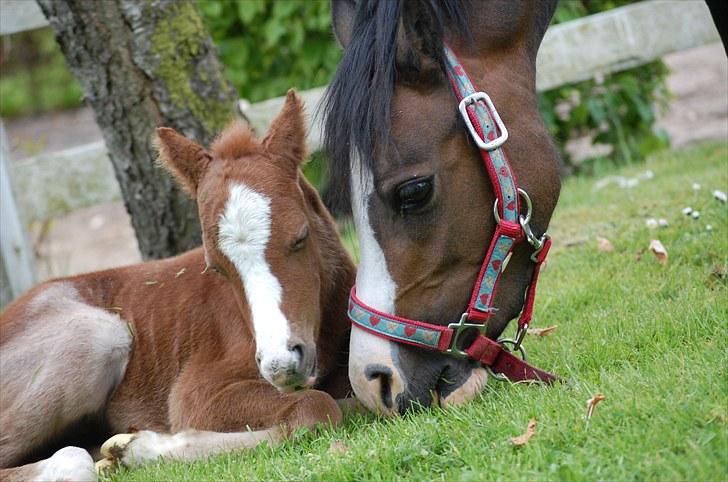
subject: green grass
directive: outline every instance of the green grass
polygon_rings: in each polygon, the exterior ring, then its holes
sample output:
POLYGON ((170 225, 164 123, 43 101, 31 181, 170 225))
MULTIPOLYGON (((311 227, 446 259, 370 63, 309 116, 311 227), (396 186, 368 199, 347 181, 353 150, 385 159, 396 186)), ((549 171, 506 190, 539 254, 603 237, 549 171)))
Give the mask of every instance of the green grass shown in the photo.
POLYGON ((114 481, 157 480, 483 480, 490 479, 587 480, 728 480, 728 378, 726 356, 728 345, 726 279, 728 244, 728 208, 711 197, 712 189, 728 190, 728 147, 723 143, 661 154, 644 165, 612 172, 629 177, 651 168, 655 176, 631 190, 612 185, 595 191, 595 178, 568 179, 550 229, 556 242, 541 285, 535 320, 538 326, 559 325, 556 332, 544 338, 527 337, 530 360, 569 379, 569 384, 553 387, 519 386, 492 382, 477 400, 452 410, 433 409, 395 419, 356 416, 337 429, 301 435, 281 446, 228 454, 196 463, 160 463, 134 470, 122 470, 113 476, 114 481), (669 252, 669 264, 661 266, 648 250, 636 259, 654 237, 661 240, 669 252), (521 434, 532 416, 538 420, 535 436, 522 448, 512 446, 509 438, 521 434), (587 425, 585 418, 586 401, 599 391, 606 396, 587 425), (646 217, 667 218, 670 226, 650 231, 644 226, 646 217), (595 236, 607 237, 616 249, 612 252, 598 251, 595 236), (680 212, 687 204, 702 211, 700 220, 692 220, 680 212), (333 441, 342 441, 346 448, 342 454, 329 450, 333 441), (703 186, 695 193, 692 182, 703 186))

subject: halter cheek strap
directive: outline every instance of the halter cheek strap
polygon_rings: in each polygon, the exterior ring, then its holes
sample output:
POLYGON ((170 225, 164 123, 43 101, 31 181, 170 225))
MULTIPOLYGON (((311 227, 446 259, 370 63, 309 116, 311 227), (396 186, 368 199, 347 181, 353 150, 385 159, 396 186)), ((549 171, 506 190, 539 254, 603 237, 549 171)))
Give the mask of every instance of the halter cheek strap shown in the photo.
POLYGON ((458 108, 473 139, 478 146, 495 195, 493 214, 497 224, 468 304, 467 309, 458 322, 440 325, 412 320, 381 312, 365 304, 357 297, 355 287, 350 291, 349 316, 353 324, 376 335, 393 341, 443 353, 453 357, 477 360, 499 377, 514 381, 541 381, 549 383, 557 380, 556 376, 532 366, 525 361, 525 352, 521 344, 532 317, 536 287, 540 270, 552 242, 547 235, 535 236, 530 227, 532 206, 528 194, 517 186, 515 177, 502 146, 508 138, 508 132, 489 96, 484 92, 476 91, 467 74, 452 50, 445 45, 445 62, 448 76, 459 103, 458 108), (493 300, 501 274, 505 270, 515 245, 525 240, 535 249, 531 257, 535 264, 532 279, 528 286, 515 340, 492 340, 486 336, 486 323, 493 312, 493 300), (466 349, 461 342, 474 331, 478 331, 477 337, 466 349), (521 354, 521 358, 515 356, 516 351, 521 354))

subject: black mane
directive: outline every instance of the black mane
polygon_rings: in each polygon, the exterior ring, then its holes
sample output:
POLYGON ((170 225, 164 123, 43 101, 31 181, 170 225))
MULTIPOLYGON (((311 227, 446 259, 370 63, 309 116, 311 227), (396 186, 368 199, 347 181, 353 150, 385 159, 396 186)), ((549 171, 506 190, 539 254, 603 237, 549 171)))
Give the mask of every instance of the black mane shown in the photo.
POLYGON ((328 159, 329 181, 326 195, 327 203, 336 213, 348 213, 350 209, 350 153, 353 146, 361 156, 362 167, 372 168, 377 149, 388 144, 390 125, 390 107, 398 75, 417 70, 421 65, 417 55, 407 55, 404 60, 408 65, 397 65, 398 26, 403 25, 408 43, 415 43, 417 51, 426 56, 443 70, 443 41, 447 32, 454 31, 466 39, 470 38, 465 16, 469 0, 358 0, 350 40, 337 71, 327 90, 323 104, 325 135, 323 146, 328 159))

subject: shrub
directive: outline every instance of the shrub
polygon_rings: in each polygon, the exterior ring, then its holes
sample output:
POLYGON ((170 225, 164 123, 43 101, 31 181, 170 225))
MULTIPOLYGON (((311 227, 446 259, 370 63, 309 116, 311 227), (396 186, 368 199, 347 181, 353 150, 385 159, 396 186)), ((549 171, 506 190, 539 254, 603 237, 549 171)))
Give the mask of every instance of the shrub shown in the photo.
MULTIPOLYGON (((543 92, 539 96, 540 110, 543 118, 558 146, 567 172, 576 171, 592 171, 602 163, 625 164, 644 159, 649 154, 669 145, 667 134, 655 127, 656 111, 666 108, 669 95, 665 81, 669 72, 665 64, 660 60, 642 66, 543 92), (568 141, 585 136, 590 137, 593 143, 609 145, 608 153, 578 163, 566 148, 568 141)), ((627 0, 571 0, 560 2, 552 24, 564 22, 634 2, 627 0)))
POLYGON ((340 60, 340 51, 334 40, 331 25, 329 1, 290 0, 286 1, 246 0, 227 1, 213 0, 198 0, 198 5, 210 33, 217 46, 228 77, 237 88, 242 98, 255 102, 282 95, 290 88, 306 89, 327 84, 340 60))

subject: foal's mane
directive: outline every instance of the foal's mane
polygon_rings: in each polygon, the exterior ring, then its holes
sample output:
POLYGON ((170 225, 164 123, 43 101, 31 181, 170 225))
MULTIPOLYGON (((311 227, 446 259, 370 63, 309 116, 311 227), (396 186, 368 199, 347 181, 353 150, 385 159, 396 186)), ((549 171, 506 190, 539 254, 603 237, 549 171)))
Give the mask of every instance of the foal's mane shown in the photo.
POLYGON ((465 17, 470 0, 358 0, 352 25, 351 39, 345 50, 342 60, 326 93, 323 108, 325 127, 324 149, 329 161, 329 179, 327 202, 336 212, 348 212, 350 208, 349 192, 350 186, 350 152, 355 147, 361 158, 361 167, 373 168, 376 148, 388 146, 390 130, 390 107, 399 72, 417 71, 421 60, 411 54, 397 60, 399 26, 403 27, 409 44, 415 43, 417 50, 439 65, 440 70, 444 72, 443 41, 449 32, 455 32, 468 40, 470 36, 465 17))

